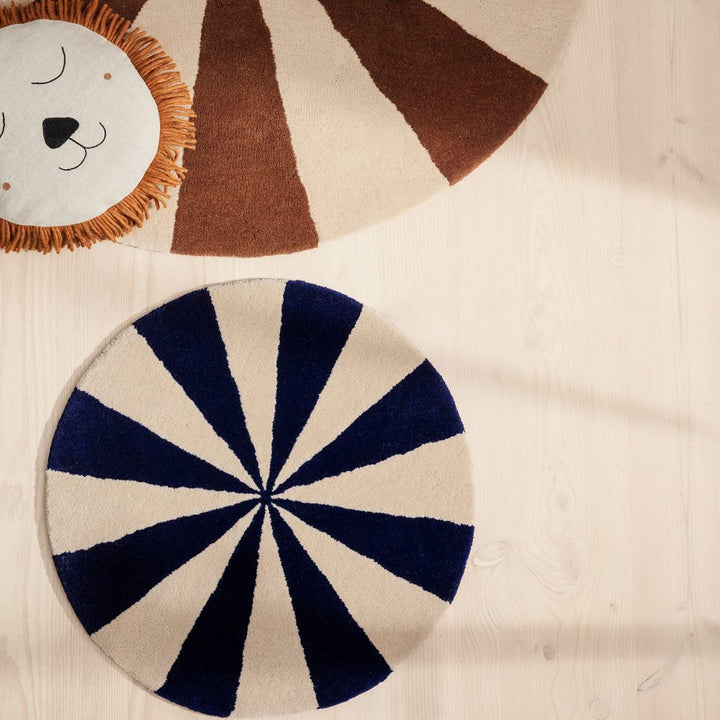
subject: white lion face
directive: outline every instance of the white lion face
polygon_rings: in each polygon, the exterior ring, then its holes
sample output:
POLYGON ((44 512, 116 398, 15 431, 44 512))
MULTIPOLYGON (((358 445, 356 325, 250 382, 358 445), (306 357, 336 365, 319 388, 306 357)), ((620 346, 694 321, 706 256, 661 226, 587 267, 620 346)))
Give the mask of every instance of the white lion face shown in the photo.
POLYGON ((137 187, 157 153, 160 135, 160 120, 157 105, 144 81, 123 51, 100 35, 80 25, 55 20, 37 20, 0 29, 0 218, 20 225, 59 226, 81 223, 97 217, 126 197, 137 187))

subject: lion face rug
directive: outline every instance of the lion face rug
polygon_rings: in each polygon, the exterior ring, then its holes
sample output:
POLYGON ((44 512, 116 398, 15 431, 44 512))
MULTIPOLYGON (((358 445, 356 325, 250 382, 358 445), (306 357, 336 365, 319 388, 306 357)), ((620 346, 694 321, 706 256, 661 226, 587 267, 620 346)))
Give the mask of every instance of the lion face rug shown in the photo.
POLYGON ((46 252, 116 238, 141 225, 148 216, 150 206, 166 205, 168 188, 178 185, 184 173, 178 162, 180 148, 192 147, 193 141, 189 94, 172 62, 155 41, 140 30, 130 30, 130 24, 99 2, 84 3, 74 0, 51 0, 0 9, 0 246, 8 250, 33 249, 46 252))
POLYGON ((1 246, 11 249, 71 247, 128 234, 123 242, 146 249, 192 255, 259 256, 300 251, 387 219, 464 178, 508 138, 540 99, 575 21, 582 0, 214 0, 106 0, 113 9, 140 29, 132 30, 95 1, 86 6, 79 0, 44 0, 0 13, 0 98, 16 97, 24 105, 2 107, 6 128, 0 144, 0 198, 1 246), (173 57, 192 91, 197 123, 197 151, 177 152, 191 145, 187 120, 187 94, 159 49, 141 30, 156 38, 173 57), (143 84, 147 85, 160 111, 160 150, 153 161, 152 150, 159 126, 143 84), (166 204, 169 208, 146 219, 148 204, 166 204), (189 174, 180 189, 178 162, 189 174), (68 30, 57 20, 87 26, 68 30), (28 22, 27 31, 6 26, 28 22), (17 120, 29 107, 28 124, 17 120))
POLYGON ((434 367, 392 327, 359 303, 332 290, 297 281, 255 280, 208 287, 176 299, 135 321, 96 359, 74 389, 57 427, 47 465, 47 521, 54 559, 64 590, 83 627, 109 656, 146 687, 173 702, 215 716, 254 716, 326 707, 341 703, 377 685, 428 633, 456 595, 473 538, 473 490, 465 432, 450 392, 434 367))

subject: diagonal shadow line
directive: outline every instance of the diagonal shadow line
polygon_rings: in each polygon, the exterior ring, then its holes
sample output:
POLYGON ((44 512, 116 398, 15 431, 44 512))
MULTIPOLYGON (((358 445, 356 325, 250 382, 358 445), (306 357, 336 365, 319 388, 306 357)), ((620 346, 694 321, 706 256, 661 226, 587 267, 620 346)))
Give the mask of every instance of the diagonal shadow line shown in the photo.
POLYGON ((700 422, 683 412, 622 397, 616 394, 604 393, 590 387, 582 387, 575 383, 551 377, 540 380, 502 366, 468 358, 466 362, 449 355, 443 358, 434 353, 438 365, 443 368, 445 377, 452 378, 452 385, 456 388, 465 383, 488 388, 494 393, 503 395, 515 394, 521 397, 544 397, 555 403, 585 410, 589 414, 602 414, 695 433, 701 433, 710 437, 719 437, 718 429, 705 422, 700 422))

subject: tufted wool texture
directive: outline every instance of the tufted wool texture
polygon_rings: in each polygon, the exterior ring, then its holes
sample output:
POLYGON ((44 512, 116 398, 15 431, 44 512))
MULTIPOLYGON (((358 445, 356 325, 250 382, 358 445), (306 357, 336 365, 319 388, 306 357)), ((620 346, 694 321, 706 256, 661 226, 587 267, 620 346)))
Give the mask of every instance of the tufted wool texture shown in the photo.
POLYGON ((160 40, 177 61, 187 83, 193 88, 197 125, 197 149, 183 155, 189 178, 180 190, 172 192, 171 213, 156 216, 124 240, 140 247, 191 255, 258 256, 299 251, 388 218, 462 179, 506 140, 540 99, 577 15, 581 0, 226 0, 109 0, 117 10, 160 40))
POLYGON ((214 716, 243 716, 296 711, 338 704, 377 685, 422 639, 456 595, 472 541, 473 492, 464 429, 448 388, 432 365, 380 317, 344 295, 303 282, 264 280, 214 286, 185 295, 136 320, 96 359, 72 393, 57 428, 47 466, 47 511, 49 535, 60 580, 82 625, 106 653, 146 687, 173 702, 214 716))

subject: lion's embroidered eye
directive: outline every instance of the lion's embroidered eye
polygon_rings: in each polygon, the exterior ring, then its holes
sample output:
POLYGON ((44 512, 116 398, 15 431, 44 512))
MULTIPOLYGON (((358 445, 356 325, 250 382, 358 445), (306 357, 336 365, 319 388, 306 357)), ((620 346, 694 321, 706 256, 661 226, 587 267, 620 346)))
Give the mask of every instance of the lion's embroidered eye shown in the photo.
POLYGON ((46 85, 56 81, 62 76, 65 71, 67 62, 67 57, 66 52, 64 47, 61 47, 62 55, 62 68, 59 73, 51 79, 46 81, 32 82, 31 85, 46 85))
POLYGON ((1 113, 0 114, 0 139, 3 136, 6 128, 6 120, 4 112, 3 112, 1 113))

